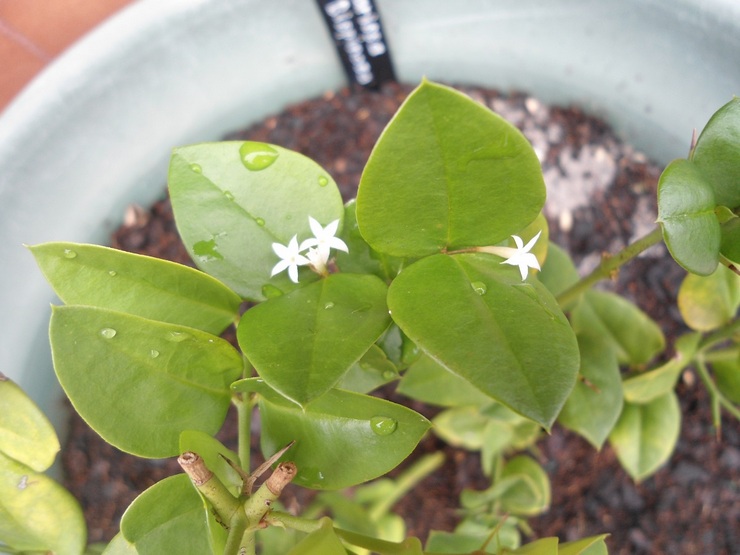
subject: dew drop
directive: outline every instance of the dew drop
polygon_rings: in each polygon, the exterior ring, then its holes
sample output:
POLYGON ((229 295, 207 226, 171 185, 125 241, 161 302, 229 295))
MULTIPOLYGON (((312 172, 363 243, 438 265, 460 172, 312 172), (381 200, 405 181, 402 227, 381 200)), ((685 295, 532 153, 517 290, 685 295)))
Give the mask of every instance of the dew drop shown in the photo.
POLYGON ((167 340, 172 342, 179 343, 188 339, 190 335, 184 332, 175 331, 171 331, 166 335, 167 340))
POLYGON ((484 282, 478 281, 473 281, 475 282, 471 282, 471 286, 476 293, 481 296, 486 294, 487 290, 487 286, 484 282))
POLYGON ((324 305, 324 309, 328 310, 334 308, 335 305, 334 302, 329 301, 324 305))
POLYGON ((319 176, 318 181, 319 186, 324 187, 327 185, 328 185, 329 181, 325 176, 319 176))
POLYGON ((151 349, 149 354, 152 359, 153 359, 157 358, 160 354, 160 352, 159 351, 155 349, 151 349))
POLYGON ((77 253, 73 250, 69 249, 64 249, 63 254, 65 258, 69 259, 73 259, 77 257, 77 253))
POLYGON ((385 436, 390 435, 396 431, 398 425, 397 421, 389 417, 383 416, 375 416, 370 419, 370 425, 372 430, 376 435, 385 436))
POLYGON ((224 192, 224 196, 229 200, 233 202, 235 198, 232 192, 225 190, 224 192))
POLYGON ((247 169, 253 171, 260 171, 266 169, 274 163, 278 156, 278 151, 269 145, 261 142, 245 142, 239 149, 240 155, 242 162, 247 169))
POLYGON ((114 270, 109 270, 108 273, 111 277, 115 277, 117 274, 118 273, 114 270))
POLYGON ((117 332, 115 329, 111 328, 103 328, 100 332, 101 336, 107 339, 111 339, 116 336, 117 332))
POLYGON ((262 294, 268 299, 275 298, 283 295, 283 291, 273 285, 269 284, 265 284, 262 288, 262 294))
POLYGON ((256 224, 261 227, 264 227, 265 225, 265 221, 263 218, 259 218, 259 217, 255 219, 256 224))
POLYGON ((388 381, 395 379, 397 376, 397 374, 391 370, 387 370, 382 373, 383 380, 390 380, 388 381))
POLYGON ((198 164, 194 163, 190 165, 190 169, 194 172, 200 174, 202 174, 202 167, 198 164))

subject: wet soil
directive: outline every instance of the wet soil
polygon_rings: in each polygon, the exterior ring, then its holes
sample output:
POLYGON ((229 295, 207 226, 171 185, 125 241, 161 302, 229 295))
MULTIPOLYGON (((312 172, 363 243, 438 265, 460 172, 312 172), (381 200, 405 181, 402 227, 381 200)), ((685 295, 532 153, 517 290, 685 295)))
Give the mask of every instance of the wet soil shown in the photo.
MULTIPOLYGON (((544 515, 530 520, 535 538, 556 535, 565 540, 608 532, 610 553, 623 555, 664 553, 729 555, 740 552, 740 425, 726 418, 720 440, 712 426, 708 396, 691 371, 685 372, 678 386, 683 418, 681 436, 672 460, 652 477, 636 485, 621 468, 608 444, 598 453, 577 435, 559 427, 538 442, 539 459, 549 474, 553 488, 551 509, 544 515)), ((656 216, 655 189, 661 169, 614 137, 606 124, 573 108, 549 107, 525 95, 466 88, 466 92, 519 126, 538 151, 548 187, 547 213, 552 239, 571 252, 582 273, 597 265, 602 252, 612 252, 651 230, 656 216)), ((389 84, 378 94, 345 89, 296 106, 226 138, 270 142, 294 149, 316 160, 334 176, 346 200, 353 197, 367 156, 381 131, 411 88, 389 84)), ((64 453, 66 484, 83 503, 92 541, 107 540, 115 534, 122 511, 140 491, 179 469, 174 460, 149 461, 126 455, 101 441, 77 416, 72 416, 70 434, 64 453)), ((407 521, 410 533, 424 538, 430 529, 451 531, 457 522, 456 503, 462 489, 486 487, 477 455, 445 445, 430 433, 410 458, 442 448, 447 456, 444 466, 395 507, 407 521)), ((629 297, 661 325, 669 345, 685 330, 674 303, 683 272, 659 245, 625 267, 614 281, 599 285, 629 297)), ((162 200, 150 208, 128 207, 121 227, 112 235, 111 245, 120 249, 152 255, 192 265, 178 237, 165 191, 162 200)), ((235 441, 234 424, 230 419, 219 437, 227 443, 235 441)), ((287 504, 299 504, 304 497, 294 490, 287 504)), ((413 405, 424 413, 432 409, 413 405)))

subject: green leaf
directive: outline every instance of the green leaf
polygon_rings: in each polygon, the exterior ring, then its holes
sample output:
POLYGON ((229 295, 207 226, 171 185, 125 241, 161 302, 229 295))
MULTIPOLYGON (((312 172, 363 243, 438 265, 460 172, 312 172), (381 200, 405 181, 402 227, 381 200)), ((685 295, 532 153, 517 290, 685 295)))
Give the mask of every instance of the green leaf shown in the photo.
POLYGON ((238 455, 224 446, 220 441, 210 435, 200 431, 187 430, 180 433, 179 444, 180 453, 191 452, 197 453, 204 461, 207 467, 232 493, 236 498, 241 493, 242 481, 240 476, 227 461, 231 461, 235 466, 242 467, 238 455))
POLYGON ((206 520, 211 517, 198 493, 184 473, 166 478, 150 487, 137 497, 125 512, 121 520, 121 532, 125 539, 134 545, 139 555, 160 555, 164 553, 176 553, 184 555, 203 555, 212 553, 209 538, 210 534, 206 520))
POLYGON ((259 402, 262 425, 262 453, 274 453, 292 440, 297 442, 287 455, 299 467, 295 483, 314 489, 338 489, 358 484, 380 476, 394 468, 409 455, 431 424, 419 414, 402 406, 377 398, 339 390, 331 390, 302 409, 263 387, 259 402))
POLYGON ((717 387, 732 403, 740 404, 740 357, 733 360, 725 360, 713 362, 712 367, 717 387))
POLYGON ((556 244, 550 242, 548 248, 546 260, 541 270, 537 275, 538 278, 553 295, 556 296, 563 292, 579 280, 579 275, 572 260, 567 252, 556 244))
POLYGON ((522 283, 517 269, 499 263, 498 257, 482 254, 436 255, 417 261, 402 272, 391 285, 388 296, 388 305, 394 319, 404 333, 430 356, 486 394, 547 428, 551 425, 573 387, 578 368, 578 349, 574 333, 551 294, 536 280, 522 283))
POLYGON ((230 403, 230 384, 242 373, 243 357, 224 340, 196 329, 159 322, 104 309, 79 306, 53 307, 50 330, 54 366, 60 383, 77 411, 104 439, 121 450, 144 457, 159 458, 179 454, 179 434, 185 430, 199 430, 212 435, 221 427, 230 403))
POLYGON ((721 255, 725 257, 737 265, 740 264, 740 217, 733 217, 733 218, 721 224, 721 240, 720 251, 721 255))
POLYGON ((530 144, 516 128, 475 101, 448 87, 424 81, 406 100, 383 133, 373 151, 362 175, 357 200, 357 217, 363 237, 377 251, 400 257, 416 257, 469 246, 496 244, 524 227, 537 216, 544 203, 545 191, 539 162, 530 144))
POLYGON ((649 362, 653 357, 664 349, 665 339, 659 326, 630 301, 612 293, 591 290, 584 295, 584 299, 573 312, 572 317, 573 328, 578 332, 585 332, 603 336, 616 353, 618 361, 622 364, 639 365, 649 362))
POLYGON ((448 443, 456 447, 463 447, 470 450, 480 450, 483 446, 484 432, 489 421, 487 417, 482 415, 479 408, 474 406, 463 406, 445 410, 432 419, 433 429, 436 434, 448 443))
MULTIPOLYGON (((270 278, 271 270, 279 260, 272 248, 272 242, 287 244, 295 234, 300 242, 311 236, 308 217, 311 216, 324 226, 335 220, 342 220, 344 209, 339 191, 331 177, 316 163, 302 155, 277 146, 251 142, 220 142, 187 146, 174 149, 169 170, 169 189, 178 228, 189 253, 200 268, 222 281, 243 297, 253 300, 263 300, 273 293, 290 291, 296 287, 285 273, 270 278)), ((301 282, 317 278, 310 270, 304 269, 301 276, 301 282)))
POLYGON ((330 519, 323 518, 319 529, 311 533, 296 545, 287 555, 346 555, 346 551, 341 541, 337 536, 335 532, 330 519))
POLYGON ((609 534, 601 534, 603 535, 594 536, 560 544, 558 547, 558 555, 608 555, 607 547, 604 540, 609 534))
POLYGON ((549 537, 547 538, 543 538, 527 544, 517 549, 513 550, 503 549, 502 555, 514 554, 519 555, 558 555, 558 547, 559 539, 556 537, 549 537))
POLYGON ((127 541, 120 532, 113 537, 113 538, 104 550, 102 555, 139 555, 134 545, 127 541))
POLYGON ((708 276, 700 276, 688 274, 682 283, 678 295, 678 306, 682 316, 687 325, 693 329, 700 331, 710 331, 718 328, 732 320, 736 315, 740 302, 740 276, 723 266, 719 266, 715 272, 708 276))
POLYGON ((46 278, 64 303, 92 306, 124 312, 147 318, 197 328, 217 335, 237 319, 241 301, 239 296, 210 276, 191 268, 167 261, 99 246, 71 243, 46 243, 29 247, 46 278))
POLYGON ((623 400, 621 377, 615 353, 601 337, 588 334, 578 334, 578 340, 581 358, 580 377, 557 419, 561 424, 582 436, 599 451, 617 421, 622 410, 623 400))
POLYGON ((551 498, 551 491, 549 479, 543 468, 538 463, 528 456, 521 455, 513 458, 506 463, 500 477, 501 483, 511 481, 510 485, 504 489, 499 498, 503 510, 517 515, 532 516, 542 513, 549 507, 551 498))
POLYGON ((321 395, 336 384, 353 364, 357 362, 390 324, 386 302, 387 286, 376 276, 352 274, 332 274, 326 278, 256 306, 245 313, 238 327, 237 335, 240 346, 261 377, 272 387, 285 396, 302 405, 321 395))
POLYGON ((658 187, 658 221, 661 226, 664 240, 673 258, 683 267, 690 272, 702 275, 709 275, 716 269, 719 258, 720 241, 721 237, 719 220, 715 214, 716 202, 712 188, 696 165, 689 160, 679 159, 671 162, 661 175, 658 187))
POLYGON ((17 384, 0 374, 0 440, 0 452, 38 472, 42 472, 51 466, 60 449, 60 445, 55 430, 44 414, 17 384))
MULTIPOLYGON (((480 549, 487 542, 487 536, 483 535, 479 536, 458 533, 454 533, 432 530, 425 546, 425 553, 442 553, 453 554, 470 553, 480 549)), ((496 553, 495 547, 496 541, 488 543, 486 550, 480 553, 496 553)))
POLYGON ((625 403, 620 419, 610 435, 609 440, 621 464, 634 480, 638 482, 654 473, 663 464, 667 461, 674 449, 680 430, 680 410, 676 396, 672 391, 646 404, 625 403))
POLYGON ((717 203, 731 208, 740 207, 740 98, 735 97, 716 112, 710 119, 698 139, 692 155, 692 160, 701 171, 713 188, 717 203))
POLYGON ((86 527, 82 512, 77 502, 67 490, 50 478, 0 453, 0 541, 19 551, 36 551, 77 554, 82 553, 86 544, 86 527))
POLYGON ((450 407, 487 404, 491 402, 490 398, 463 378, 451 372, 427 355, 423 355, 410 366, 404 374, 397 389, 399 393, 420 401, 437 406, 450 407))
POLYGON ((367 393, 372 391, 385 384, 398 379, 399 375, 396 367, 388 358, 383 350, 375 343, 362 357, 359 362, 353 365, 337 384, 337 388, 351 391, 359 393, 367 393))
POLYGON ((672 391, 685 365, 681 360, 675 358, 660 366, 650 371, 638 374, 624 380, 623 384, 624 398, 627 402, 635 404, 645 404, 672 391))

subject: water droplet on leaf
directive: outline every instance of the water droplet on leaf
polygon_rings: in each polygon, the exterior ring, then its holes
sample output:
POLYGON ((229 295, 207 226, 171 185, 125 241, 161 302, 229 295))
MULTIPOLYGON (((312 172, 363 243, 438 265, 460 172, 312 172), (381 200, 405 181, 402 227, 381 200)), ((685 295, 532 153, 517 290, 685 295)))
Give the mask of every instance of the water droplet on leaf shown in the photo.
POLYGON ((324 187, 329 183, 329 180, 324 176, 319 176, 318 180, 319 186, 324 187))
POLYGON ((190 337, 190 335, 184 332, 174 331, 169 331, 166 337, 169 341, 177 343, 184 341, 190 337))
POLYGON ((198 241, 193 246, 193 252, 198 257, 201 262, 207 262, 215 260, 222 260, 223 256, 218 252, 218 248, 215 237, 209 240, 198 241))
POLYGON ((155 349, 151 349, 149 354, 152 359, 157 358, 160 354, 160 352, 159 351, 155 349))
POLYGON ((475 292, 479 295, 485 295, 487 291, 487 286, 484 282, 478 281, 473 281, 475 282, 471 282, 471 286, 475 292))
POLYGON ((64 249, 63 254, 65 258, 69 259, 73 259, 77 257, 77 253, 73 250, 69 249, 64 249))
POLYGON ((233 201, 234 201, 234 195, 230 191, 226 190, 224 191, 224 195, 228 200, 233 201))
POLYGON ((265 221, 263 218, 259 218, 259 217, 255 219, 255 223, 256 222, 258 226, 263 227, 265 226, 265 221))
POLYGON ((384 380, 391 380, 396 378, 397 374, 391 370, 387 370, 383 372, 382 376, 384 380))
POLYGON ((190 169, 194 172, 200 174, 202 174, 202 168, 199 164, 195 163, 194 163, 190 165, 190 169))
POLYGON ((328 310, 334 308, 335 305, 334 302, 328 301, 324 306, 324 308, 328 310))
POLYGON ((370 419, 370 425, 373 432, 378 435, 383 436, 389 435, 395 432, 398 424, 396 420, 392 418, 384 416, 375 416, 370 419))
POLYGON ((247 169, 253 171, 260 171, 266 169, 274 163, 278 156, 278 151, 269 145, 264 143, 256 142, 245 142, 239 149, 240 155, 242 162, 247 169))
POLYGON ((103 328, 100 332, 101 336, 107 339, 111 339, 116 336, 117 332, 115 329, 111 328, 103 328))
POLYGON ((111 277, 115 277, 117 274, 118 273, 114 270, 109 270, 108 273, 111 277))

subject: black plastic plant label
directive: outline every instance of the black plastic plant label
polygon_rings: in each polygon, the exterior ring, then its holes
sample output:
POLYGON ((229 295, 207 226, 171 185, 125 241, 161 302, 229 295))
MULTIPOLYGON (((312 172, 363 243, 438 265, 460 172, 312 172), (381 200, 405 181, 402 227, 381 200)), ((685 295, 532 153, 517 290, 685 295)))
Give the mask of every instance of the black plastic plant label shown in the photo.
POLYGON ((395 80, 390 54, 376 5, 374 0, 317 0, 336 45, 337 50, 349 80, 364 87, 372 89, 378 88, 382 83, 395 80))

